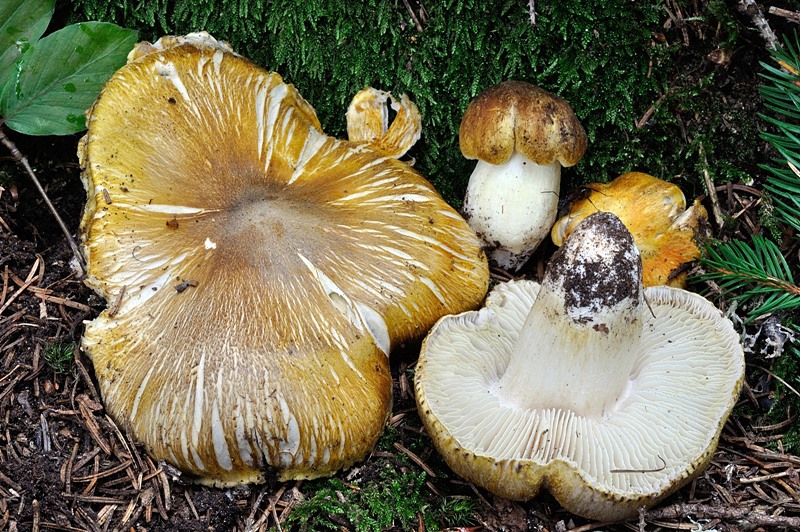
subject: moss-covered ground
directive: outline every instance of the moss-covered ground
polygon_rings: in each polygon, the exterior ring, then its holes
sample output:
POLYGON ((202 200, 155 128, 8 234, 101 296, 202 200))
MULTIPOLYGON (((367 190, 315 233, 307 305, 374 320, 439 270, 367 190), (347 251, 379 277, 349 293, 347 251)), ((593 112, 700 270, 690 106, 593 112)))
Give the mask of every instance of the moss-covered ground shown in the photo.
MULTIPOLYGON (((499 0, 495 2, 474 0, 73 0, 58 3, 56 15, 63 21, 106 20, 139 30, 141 39, 206 30, 267 69, 277 71, 314 106, 327 133, 345 136, 344 112, 352 96, 366 85, 410 95, 423 114, 423 137, 408 155, 450 203, 459 207, 473 163, 460 156, 457 126, 469 101, 488 86, 507 79, 529 80, 570 101, 589 135, 589 149, 582 163, 564 171, 564 196, 584 183, 608 180, 627 170, 641 170, 679 184, 688 198, 700 198, 711 212, 715 203, 723 218, 710 217, 715 241, 766 233, 779 247, 795 276, 799 275, 797 232, 775 218, 763 186, 771 175, 761 167, 778 155, 760 134, 775 129, 758 116, 766 111, 759 92, 761 63, 771 58, 750 14, 737 1, 705 0, 499 0)), ((82 320, 94 317, 104 304, 69 273, 69 252, 31 187, 12 160, 0 157, 0 305, 19 290, 0 318, 0 532, 7 530, 438 530, 664 530, 800 529, 798 400, 800 355, 790 340, 780 357, 769 347, 782 337, 762 322, 738 325, 748 348, 748 375, 745 391, 708 471, 658 508, 629 523, 605 525, 572 516, 545 494, 526 504, 501 500, 457 478, 441 460, 418 422, 411 386, 416 346, 394 355, 395 407, 386 432, 368 460, 330 479, 219 490, 194 485, 166 464, 154 464, 105 416, 86 357, 68 347, 79 343, 82 320), (42 270, 34 285, 50 292, 23 290, 20 283, 42 270)), ((76 139, 27 138, 9 133, 29 157, 59 209, 76 230, 84 197, 74 154, 76 139)), ((796 25, 788 17, 768 14, 770 6, 800 12, 800 1, 755 1, 779 36, 790 33, 796 25)), ((704 293, 736 320, 745 313, 715 283, 696 279, 690 287, 704 293)), ((545 245, 524 275, 534 276, 552 248, 545 245)), ((779 325, 797 324, 797 312, 775 315, 779 325)))

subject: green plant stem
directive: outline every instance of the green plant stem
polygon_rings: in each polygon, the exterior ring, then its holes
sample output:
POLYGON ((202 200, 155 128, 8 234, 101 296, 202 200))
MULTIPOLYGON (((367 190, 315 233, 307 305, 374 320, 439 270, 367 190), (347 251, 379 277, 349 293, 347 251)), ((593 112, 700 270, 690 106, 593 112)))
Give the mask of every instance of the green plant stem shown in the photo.
POLYGON ((44 201, 56 220, 59 226, 64 234, 77 262, 79 270, 79 273, 82 277, 86 272, 84 259, 75 241, 69 231, 35 174, 26 157, 21 153, 17 147, 6 135, 2 128, 2 122, 0 122, 0 142, 10 151, 12 155, 17 161, 26 171, 38 190, 44 201))

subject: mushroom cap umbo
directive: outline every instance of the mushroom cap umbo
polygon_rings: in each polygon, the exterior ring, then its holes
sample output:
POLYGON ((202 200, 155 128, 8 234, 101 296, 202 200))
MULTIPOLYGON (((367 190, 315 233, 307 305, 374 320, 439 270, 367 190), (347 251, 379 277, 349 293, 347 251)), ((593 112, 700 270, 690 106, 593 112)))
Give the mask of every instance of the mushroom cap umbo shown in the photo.
POLYGON ((232 485, 276 475, 281 479, 319 477, 350 465, 368 454, 384 427, 391 403, 390 349, 425 332, 442 315, 477 307, 488 289, 488 268, 477 238, 464 221, 412 167, 367 146, 325 136, 311 106, 277 74, 264 71, 205 34, 139 45, 129 63, 111 77, 88 116, 88 131, 79 148, 88 198, 81 229, 88 266, 87 281, 111 306, 87 325, 82 345, 93 361, 103 399, 110 414, 157 458, 168 461, 206 484, 232 485))
POLYGON ((461 476, 498 495, 515 500, 529 500, 543 488, 549 491, 567 511, 593 519, 609 521, 634 517, 641 507, 654 505, 697 475, 711 460, 723 426, 736 401, 743 382, 744 354, 732 324, 702 296, 671 287, 644 288, 644 304, 638 304, 634 288, 627 297, 611 283, 584 283, 590 276, 627 278, 625 271, 590 271, 587 266, 605 262, 603 250, 577 233, 591 220, 612 215, 596 214, 586 220, 564 245, 578 254, 571 267, 554 256, 558 271, 548 268, 542 285, 532 281, 507 282, 494 287, 482 309, 440 319, 424 340, 415 376, 416 400, 426 430, 450 467, 461 476), (565 403, 591 387, 604 407, 588 404, 566 407, 554 404, 553 395, 565 403), (629 318, 614 321, 615 307, 629 318), (616 344, 628 349, 628 353, 605 349, 616 344), (637 308, 641 311, 634 320, 629 313, 637 308), (625 337, 634 336, 626 348, 625 337))
POLYGON ((511 80, 491 87, 482 92, 470 103, 463 116, 459 131, 459 141, 462 154, 469 159, 477 159, 498 165, 508 161, 514 152, 520 153, 527 159, 541 165, 548 165, 557 162, 566 167, 576 165, 585 153, 588 141, 584 130, 570 105, 566 100, 530 83, 511 80))
POLYGON ((686 286, 686 272, 681 271, 683 265, 698 259, 700 254, 697 244, 698 237, 702 235, 706 226, 707 216, 705 208, 696 200, 687 210, 685 197, 680 188, 673 184, 642 172, 628 172, 619 176, 607 184, 595 183, 584 186, 590 193, 571 204, 569 213, 558 219, 551 230, 551 240, 559 246, 579 223, 589 215, 598 212, 611 212, 617 215, 631 233, 642 257, 643 269, 643 285, 648 286, 666 285, 681 288, 686 286))

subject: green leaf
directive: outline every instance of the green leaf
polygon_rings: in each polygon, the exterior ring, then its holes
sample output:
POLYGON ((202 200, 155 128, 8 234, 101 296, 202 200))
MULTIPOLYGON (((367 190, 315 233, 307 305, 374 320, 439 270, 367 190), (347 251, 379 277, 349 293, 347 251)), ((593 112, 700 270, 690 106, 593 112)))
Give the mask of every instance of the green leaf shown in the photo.
POLYGON ((89 22, 70 25, 36 42, 19 58, 15 72, 0 94, 0 114, 10 128, 27 135, 62 135, 74 133, 85 129, 84 112, 96 99, 103 85, 114 72, 125 63, 127 55, 136 42, 137 32, 108 23, 89 22))
POLYGON ((11 76, 15 62, 30 44, 38 40, 47 27, 53 15, 55 0, 1 0, 0 5, 0 89, 11 76))

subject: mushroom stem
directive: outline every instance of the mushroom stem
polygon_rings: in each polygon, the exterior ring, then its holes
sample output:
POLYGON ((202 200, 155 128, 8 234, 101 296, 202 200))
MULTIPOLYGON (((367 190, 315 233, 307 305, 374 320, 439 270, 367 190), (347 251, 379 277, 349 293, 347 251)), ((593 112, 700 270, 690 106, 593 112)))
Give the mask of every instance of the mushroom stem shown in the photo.
POLYGON ((539 244, 547 235, 556 219, 560 184, 561 165, 558 161, 545 165, 540 165, 515 152, 506 163, 494 164, 479 160, 469 180, 463 208, 463 212, 469 224, 491 249, 490 256, 499 266, 509 269, 516 269, 523 265, 539 244))
POLYGON ((618 218, 605 212, 588 218, 593 222, 582 223, 552 260, 539 292, 517 340, 507 369, 497 385, 496 394, 527 409, 565 408, 585 417, 605 416, 615 410, 630 390, 630 385, 643 327, 643 295, 641 279, 641 261, 632 239, 618 218))

